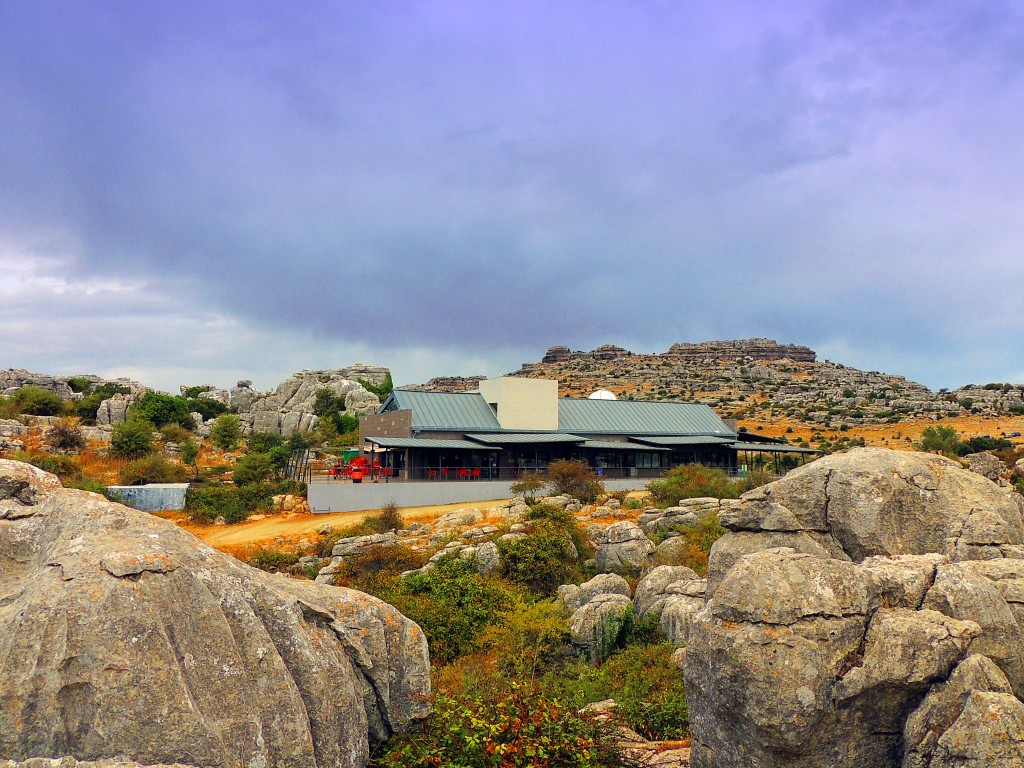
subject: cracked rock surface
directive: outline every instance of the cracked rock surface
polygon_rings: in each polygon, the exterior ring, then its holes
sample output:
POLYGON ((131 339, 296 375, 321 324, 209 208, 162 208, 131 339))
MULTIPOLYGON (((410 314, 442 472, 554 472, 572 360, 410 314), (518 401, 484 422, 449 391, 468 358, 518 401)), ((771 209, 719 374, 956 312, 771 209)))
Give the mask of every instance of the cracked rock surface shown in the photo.
POLYGON ((172 764, 234 768, 365 766, 369 740, 386 737, 428 713, 429 671, 426 642, 420 628, 388 605, 366 594, 263 573, 211 548, 170 523, 107 501, 97 494, 63 489, 55 478, 18 462, 0 460, 0 757, 18 761, 65 758, 91 762, 119 758, 145 765, 172 764))
POLYGON ((973 768, 1024 765, 1024 529, 1020 496, 939 456, 872 449, 857 449, 818 460, 744 496, 740 505, 721 514, 728 532, 711 550, 706 604, 690 621, 685 660, 695 768, 973 768))

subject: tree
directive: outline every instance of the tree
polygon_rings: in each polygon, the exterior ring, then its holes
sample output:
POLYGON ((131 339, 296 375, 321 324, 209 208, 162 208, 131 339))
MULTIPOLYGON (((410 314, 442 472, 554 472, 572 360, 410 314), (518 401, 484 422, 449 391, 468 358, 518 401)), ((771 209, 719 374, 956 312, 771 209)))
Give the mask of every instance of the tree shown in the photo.
POLYGON ((119 458, 138 458, 152 452, 153 448, 152 437, 153 425, 148 422, 137 419, 132 419, 115 425, 111 438, 110 455, 119 458))
POLYGON ((267 454, 257 453, 244 455, 235 465, 233 476, 235 484, 240 486, 269 481, 274 474, 274 469, 270 458, 267 454))
POLYGON ((546 484, 545 479, 540 475, 535 473, 525 475, 518 480, 511 483, 510 488, 513 495, 522 495, 525 502, 529 504, 533 503, 536 499, 536 495, 546 484))
POLYGON ((159 427, 170 424, 177 424, 186 429, 190 429, 194 427, 187 402, 184 398, 150 391, 145 393, 131 408, 131 413, 159 427))
POLYGON ((193 468, 193 477, 198 477, 199 473, 197 463, 200 447, 195 441, 190 438, 180 445, 180 456, 183 463, 193 468))
POLYGON ((226 413, 217 417, 211 429, 210 440, 215 446, 225 450, 232 450, 237 446, 242 437, 242 428, 240 419, 237 415, 226 413))
POLYGON ((741 485, 731 481, 724 471, 720 469, 707 467, 699 464, 686 464, 671 468, 663 478, 652 481, 647 485, 658 507, 674 506, 682 499, 703 497, 726 498, 737 498, 744 489, 741 485))
POLYGON ((918 446, 920 450, 933 453, 939 453, 952 458, 959 455, 961 443, 954 428, 943 426, 932 426, 923 430, 918 446))
POLYGON ((586 503, 591 503, 596 501, 598 495, 604 491, 604 487, 596 474, 585 461, 559 460, 549 464, 547 471, 547 480, 554 494, 566 495, 586 503))

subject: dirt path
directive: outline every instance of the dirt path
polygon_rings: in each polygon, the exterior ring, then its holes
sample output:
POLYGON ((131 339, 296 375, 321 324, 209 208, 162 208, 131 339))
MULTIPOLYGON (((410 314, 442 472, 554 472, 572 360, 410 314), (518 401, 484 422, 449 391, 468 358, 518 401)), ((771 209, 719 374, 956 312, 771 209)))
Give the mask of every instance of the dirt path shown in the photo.
MULTIPOLYGON (((290 543, 305 536, 316 535, 316 531, 326 524, 340 529, 357 524, 377 510, 289 516, 281 514, 270 515, 262 519, 226 526, 193 524, 179 512, 159 513, 161 517, 171 520, 217 549, 234 552, 239 548, 275 543, 281 538, 290 543)), ((495 500, 482 502, 465 502, 443 505, 402 508, 402 515, 407 522, 419 520, 432 520, 448 512, 463 508, 472 507, 484 510, 506 504, 509 500, 495 500)))

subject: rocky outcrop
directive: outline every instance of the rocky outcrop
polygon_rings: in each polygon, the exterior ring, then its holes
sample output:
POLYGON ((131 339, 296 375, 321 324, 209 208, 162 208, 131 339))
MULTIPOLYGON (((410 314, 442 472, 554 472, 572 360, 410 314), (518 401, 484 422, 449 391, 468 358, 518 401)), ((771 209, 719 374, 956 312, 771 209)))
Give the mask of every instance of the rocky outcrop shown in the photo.
POLYGON ((796 362, 816 362, 816 353, 808 347, 789 344, 782 345, 772 339, 762 338, 751 338, 738 340, 710 341, 698 343, 676 343, 670 347, 667 354, 688 362, 698 362, 710 359, 717 360, 730 357, 761 361, 772 360, 788 360, 796 362))
POLYGON ((937 455, 858 449, 821 459, 743 497, 741 506, 720 516, 729 532, 712 547, 706 603, 690 620, 684 663, 693 737, 693 768, 726 768, 754 765, 764 768, 937 768, 1024 765, 1024 704, 1024 528, 1021 497, 937 455))
POLYGON ((600 573, 621 572, 639 572, 651 564, 655 546, 637 525, 628 521, 618 521, 603 531, 602 541, 595 555, 596 568, 600 573))
POLYGON ((61 489, 58 479, 25 464, 0 460, 0 755, 17 760, 70 756, 91 761, 123 756, 145 765, 181 762, 196 766, 296 766, 364 766, 370 740, 387 737, 428 712, 429 674, 425 639, 419 628, 391 607, 365 594, 262 573, 210 548, 173 524, 110 502, 95 494, 61 489))
POLYGON ((348 415, 373 412, 380 404, 380 400, 361 385, 357 379, 380 384, 389 374, 388 369, 360 364, 346 368, 316 371, 306 370, 294 374, 279 385, 274 391, 249 397, 245 387, 238 386, 231 393, 232 405, 238 402, 239 416, 248 431, 273 433, 286 435, 315 429, 318 422, 314 407, 318 390, 327 389, 336 397, 344 398, 348 415), (242 399, 249 399, 248 409, 241 408, 242 399))

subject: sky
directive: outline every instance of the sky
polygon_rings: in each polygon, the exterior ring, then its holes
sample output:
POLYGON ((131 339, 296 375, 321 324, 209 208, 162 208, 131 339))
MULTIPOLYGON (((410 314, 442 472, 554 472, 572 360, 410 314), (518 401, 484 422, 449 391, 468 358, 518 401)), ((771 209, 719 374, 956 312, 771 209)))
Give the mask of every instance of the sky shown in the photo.
POLYGON ((1024 383, 1024 1, 724 0, 517 0, 513 3, 430 0, 305 0, 301 3, 5 0, 0 6, 0 368, 127 377, 170 392, 194 383, 230 386, 243 377, 268 390, 295 371, 368 363, 389 366, 397 384, 421 383, 434 376, 509 373, 557 343, 585 350, 610 342, 637 352, 663 352, 674 342, 761 336, 812 347, 821 359, 907 376, 936 389, 992 381, 1024 383))

